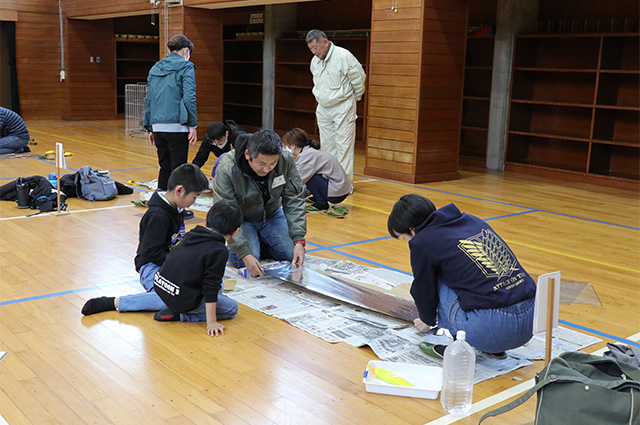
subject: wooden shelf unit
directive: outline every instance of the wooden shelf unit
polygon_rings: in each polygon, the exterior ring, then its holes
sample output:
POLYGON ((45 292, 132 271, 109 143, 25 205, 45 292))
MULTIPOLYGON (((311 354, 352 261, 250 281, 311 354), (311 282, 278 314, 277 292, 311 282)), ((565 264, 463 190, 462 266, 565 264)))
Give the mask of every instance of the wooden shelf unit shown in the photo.
POLYGON ((263 39, 224 39, 224 53, 223 114, 226 119, 232 119, 246 130, 252 132, 262 128, 262 91, 263 69, 263 39))
POLYGON ((619 34, 565 34, 516 36, 513 66, 506 154, 506 170, 549 175, 604 185, 635 189, 640 188, 640 99, 639 33, 623 33, 619 34))
MULTIPOLYGON (((313 83, 313 78, 309 68, 312 56, 303 38, 278 38, 276 42, 274 114, 274 128, 278 133, 283 134, 295 127, 303 128, 310 137, 320 138, 315 116, 316 102, 312 93, 313 83)), ((331 38, 332 42, 336 45, 347 49, 359 60, 368 76, 369 46, 369 38, 364 37, 352 38, 331 38)), ((366 143, 366 115, 367 91, 357 104, 356 137, 356 143, 366 143)))
POLYGON ((467 36, 464 81, 462 115, 460 139, 460 162, 467 165, 484 167, 486 162, 489 115, 495 35, 481 36, 467 36))
POLYGON ((115 38, 116 64, 116 87, 117 113, 122 115, 125 111, 125 85, 130 84, 145 83, 150 69, 158 61, 159 39, 135 38, 115 38))

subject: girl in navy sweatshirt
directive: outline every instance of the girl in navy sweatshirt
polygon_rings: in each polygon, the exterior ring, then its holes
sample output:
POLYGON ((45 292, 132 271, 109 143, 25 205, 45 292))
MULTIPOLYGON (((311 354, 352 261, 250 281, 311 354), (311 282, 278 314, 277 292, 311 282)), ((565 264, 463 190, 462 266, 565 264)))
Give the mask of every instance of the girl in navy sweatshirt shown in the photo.
MULTIPOLYGON (((536 284, 524 269, 503 239, 484 221, 474 216, 463 213, 452 203, 437 210, 429 199, 413 194, 402 196, 396 203, 388 219, 388 230, 392 237, 406 240, 409 244, 414 279, 410 291, 418 309, 419 317, 414 322, 417 329, 425 333, 436 326, 447 329, 454 335, 460 330, 465 330, 469 344, 498 358, 506 357, 504 351, 522 346, 532 337, 532 329, 536 284)), ((434 346, 429 354, 441 358, 445 346, 434 346)))

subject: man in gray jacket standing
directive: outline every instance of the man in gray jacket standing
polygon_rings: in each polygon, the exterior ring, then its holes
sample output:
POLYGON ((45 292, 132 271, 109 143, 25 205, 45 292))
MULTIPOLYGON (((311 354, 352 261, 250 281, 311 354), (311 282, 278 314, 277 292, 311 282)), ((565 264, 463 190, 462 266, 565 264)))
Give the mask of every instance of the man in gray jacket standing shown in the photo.
POLYGON ((237 268, 246 267, 251 277, 263 276, 264 272, 259 261, 267 258, 280 261, 291 261, 294 266, 302 266, 305 255, 306 217, 302 182, 296 168, 292 154, 282 150, 282 140, 273 130, 261 130, 254 134, 240 134, 236 140, 235 149, 222 157, 217 168, 213 188, 214 203, 222 199, 234 201, 240 206, 244 219, 238 233, 228 241, 230 249, 229 261, 237 268))
POLYGON ((362 97, 364 93, 366 76, 361 64, 350 51, 335 45, 329 40, 324 32, 315 29, 308 32, 306 36, 306 43, 314 56, 311 61, 310 68, 314 81, 313 93, 318 103, 316 110, 316 115, 320 136, 321 148, 335 157, 342 166, 349 179, 349 183, 353 186, 353 173, 354 151, 356 131, 356 104, 362 97))

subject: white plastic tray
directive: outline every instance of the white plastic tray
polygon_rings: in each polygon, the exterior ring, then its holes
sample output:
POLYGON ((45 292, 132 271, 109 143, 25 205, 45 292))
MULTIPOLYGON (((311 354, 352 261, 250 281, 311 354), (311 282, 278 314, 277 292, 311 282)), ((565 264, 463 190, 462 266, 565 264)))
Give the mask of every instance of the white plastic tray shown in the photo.
POLYGON ((367 392, 411 397, 431 399, 437 398, 442 386, 442 368, 429 366, 407 364, 390 362, 370 360, 365 370, 363 379, 367 392), (374 367, 384 369, 399 376, 412 384, 412 387, 401 386, 388 383, 376 377, 370 369, 374 367))

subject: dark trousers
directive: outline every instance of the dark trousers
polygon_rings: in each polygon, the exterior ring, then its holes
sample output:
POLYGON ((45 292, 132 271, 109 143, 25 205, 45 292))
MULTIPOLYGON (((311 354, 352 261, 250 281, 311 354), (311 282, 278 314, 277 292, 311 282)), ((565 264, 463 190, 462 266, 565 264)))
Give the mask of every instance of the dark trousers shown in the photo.
POLYGON ((158 161, 159 165, 158 186, 158 190, 166 191, 169 178, 173 170, 179 166, 187 162, 189 145, 188 142, 188 133, 154 132, 155 144, 157 149, 158 161))
POLYGON ((306 186, 309 191, 312 194, 316 204, 323 209, 329 208, 329 202, 336 204, 340 203, 346 199, 347 195, 336 197, 328 197, 328 185, 329 181, 319 174, 315 174, 307 181, 306 186))

